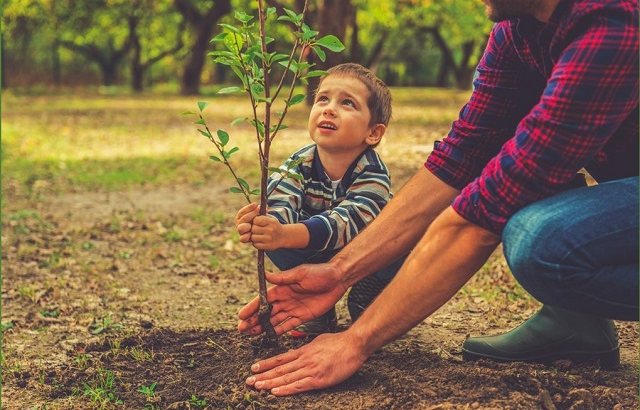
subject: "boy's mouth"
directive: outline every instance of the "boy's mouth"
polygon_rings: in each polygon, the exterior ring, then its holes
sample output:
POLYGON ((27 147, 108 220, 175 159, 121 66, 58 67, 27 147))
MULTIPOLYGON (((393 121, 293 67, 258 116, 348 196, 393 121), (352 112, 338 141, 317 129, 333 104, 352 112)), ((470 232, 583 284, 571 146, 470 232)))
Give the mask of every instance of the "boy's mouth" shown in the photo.
POLYGON ((337 130, 337 126, 330 122, 324 121, 323 121, 319 123, 318 127, 320 128, 332 130, 337 130))

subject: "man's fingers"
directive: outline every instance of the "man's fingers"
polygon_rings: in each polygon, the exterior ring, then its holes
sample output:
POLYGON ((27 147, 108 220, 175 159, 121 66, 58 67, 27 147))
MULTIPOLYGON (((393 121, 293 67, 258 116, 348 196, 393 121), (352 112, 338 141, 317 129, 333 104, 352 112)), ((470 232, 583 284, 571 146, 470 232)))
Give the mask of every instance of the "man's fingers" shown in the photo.
POLYGON ((245 320, 248 319, 253 316, 258 312, 260 302, 259 297, 256 297, 246 305, 238 312, 238 316, 241 320, 245 320))
POLYGON ((299 370, 294 372, 285 374, 284 376, 264 381, 256 381, 253 385, 253 387, 259 390, 271 390, 271 393, 276 396, 284 396, 296 394, 307 391, 316 389, 313 378, 306 375, 307 371, 303 370, 299 370))
POLYGON ((314 371, 313 367, 309 367, 305 355, 305 347, 295 350, 291 350, 283 354, 254 363, 250 368, 254 374, 245 380, 247 384, 259 390, 271 390, 272 395, 281 396, 290 395, 316 389, 322 387, 313 373, 314 371))

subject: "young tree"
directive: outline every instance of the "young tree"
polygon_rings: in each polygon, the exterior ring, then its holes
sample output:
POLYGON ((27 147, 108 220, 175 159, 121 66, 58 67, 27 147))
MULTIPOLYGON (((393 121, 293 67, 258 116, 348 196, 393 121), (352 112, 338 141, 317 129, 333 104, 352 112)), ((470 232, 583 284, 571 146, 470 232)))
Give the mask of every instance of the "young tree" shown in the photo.
MULTIPOLYGON (((289 108, 305 100, 305 94, 294 95, 295 85, 299 82, 308 83, 309 79, 324 75, 325 70, 310 70, 314 65, 305 61, 305 55, 311 50, 320 61, 326 61, 325 49, 334 52, 342 51, 344 47, 337 37, 329 35, 317 39, 318 33, 303 22, 307 6, 306 1, 301 14, 284 8, 284 14, 277 17, 278 21, 293 25, 295 38, 291 52, 287 54, 269 51, 269 45, 274 39, 266 35, 265 20, 278 14, 273 6, 265 10, 263 0, 258 0, 258 11, 257 28, 253 16, 243 12, 236 12, 235 17, 240 27, 222 24, 225 31, 211 40, 223 43, 225 50, 212 52, 216 63, 229 66, 241 81, 241 85, 220 89, 219 94, 245 92, 250 100, 252 112, 251 117, 237 119, 234 123, 249 121, 255 130, 261 175, 260 189, 251 189, 247 181, 239 177, 229 161, 238 148, 229 146, 230 136, 226 131, 220 129, 213 135, 202 114, 208 103, 198 102, 198 111, 188 111, 184 113, 198 115, 195 124, 202 126, 198 131, 214 144, 219 154, 209 157, 214 161, 224 164, 235 178, 237 185, 231 188, 231 192, 241 193, 249 203, 251 195, 260 195, 260 214, 265 216, 268 196, 267 185, 269 173, 282 171, 269 165, 271 145, 280 130, 287 128, 283 121, 289 108), (281 110, 275 110, 280 93, 285 94, 281 110), (264 114, 260 116, 258 107, 264 105, 264 114)), ((257 256, 260 302, 259 319, 269 339, 275 340, 276 334, 270 322, 271 306, 266 297, 266 285, 264 261, 265 252, 259 249, 257 256)), ((300 178, 300 176, 286 172, 281 174, 281 178, 289 177, 300 178)))

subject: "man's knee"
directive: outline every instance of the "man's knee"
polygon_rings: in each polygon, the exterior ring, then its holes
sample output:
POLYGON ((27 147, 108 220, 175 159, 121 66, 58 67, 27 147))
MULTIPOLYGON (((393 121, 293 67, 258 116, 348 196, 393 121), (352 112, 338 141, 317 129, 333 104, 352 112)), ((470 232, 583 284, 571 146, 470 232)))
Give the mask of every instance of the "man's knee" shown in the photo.
POLYGON ((515 278, 523 287, 531 292, 531 288, 543 287, 554 279, 553 271, 556 264, 553 260, 554 248, 552 242, 557 225, 553 221, 552 217, 534 206, 525 208, 517 213, 510 219, 503 232, 502 238, 503 242, 503 252, 508 265, 515 278))

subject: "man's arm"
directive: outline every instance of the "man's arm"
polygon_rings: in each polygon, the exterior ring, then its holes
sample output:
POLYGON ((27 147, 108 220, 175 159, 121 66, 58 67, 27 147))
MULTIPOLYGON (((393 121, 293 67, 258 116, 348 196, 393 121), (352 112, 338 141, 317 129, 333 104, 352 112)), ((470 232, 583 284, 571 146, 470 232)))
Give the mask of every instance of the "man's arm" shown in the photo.
POLYGON ((343 285, 348 288, 363 278, 392 263, 405 254, 412 250, 434 219, 449 205, 459 192, 443 182, 425 168, 421 168, 402 188, 383 210, 370 226, 365 229, 339 253, 330 262, 342 272, 343 285))
MULTIPOLYGON (((269 275, 268 279, 277 286, 270 288, 268 292, 268 299, 273 306, 272 315, 272 322, 278 334, 283 334, 298 325, 314 318, 323 313, 322 308, 333 306, 349 287, 363 278, 390 264, 411 250, 423 235, 429 225, 451 202, 459 191, 447 185, 422 167, 387 205, 376 219, 327 264, 306 265, 275 275, 269 275)), ((262 331, 256 320, 258 301, 257 297, 239 312, 240 323, 238 330, 256 334, 262 331)))
POLYGON ((432 313, 453 296, 487 259, 500 241, 499 236, 470 223, 448 208, 436 219, 417 245, 396 277, 363 314, 348 330, 342 333, 321 335, 306 346, 275 357, 257 362, 252 367, 253 375, 247 379, 247 383, 261 390, 271 390, 272 394, 279 396, 289 395, 311 390, 329 387, 343 381, 354 373, 372 353, 382 346, 403 334, 432 313))

